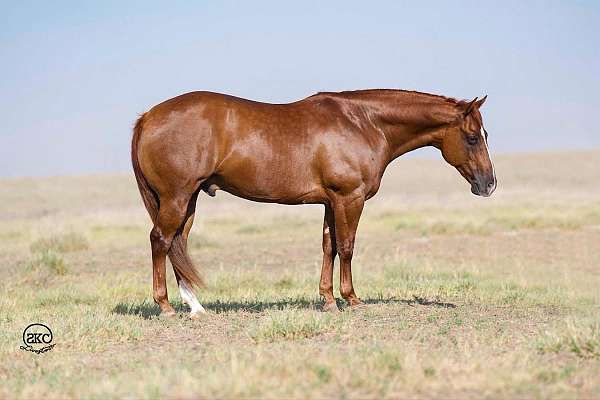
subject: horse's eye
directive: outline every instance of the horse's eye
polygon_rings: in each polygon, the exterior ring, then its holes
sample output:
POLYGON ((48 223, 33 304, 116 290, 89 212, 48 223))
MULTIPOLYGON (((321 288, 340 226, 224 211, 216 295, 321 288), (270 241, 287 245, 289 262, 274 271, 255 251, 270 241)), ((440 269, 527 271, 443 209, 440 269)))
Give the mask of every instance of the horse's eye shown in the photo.
POLYGON ((475 135, 468 135, 466 140, 468 144, 473 146, 477 144, 479 139, 479 136, 475 135))

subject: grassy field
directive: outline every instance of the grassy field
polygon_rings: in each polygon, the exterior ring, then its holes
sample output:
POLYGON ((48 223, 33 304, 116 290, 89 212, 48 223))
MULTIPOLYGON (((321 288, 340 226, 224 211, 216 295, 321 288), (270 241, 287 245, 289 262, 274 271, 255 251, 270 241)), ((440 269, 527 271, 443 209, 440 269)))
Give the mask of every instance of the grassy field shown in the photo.
POLYGON ((209 284, 197 294, 210 314, 199 320, 186 319, 172 273, 168 276, 170 298, 182 315, 174 319, 160 319, 151 294, 151 270, 148 237, 150 223, 131 176, 108 176, 2 179, 0 188, 0 398, 128 397, 133 398, 253 397, 286 398, 507 397, 600 398, 600 151, 496 157, 499 188, 489 200, 473 196, 459 174, 439 160, 401 159, 387 171, 380 193, 368 202, 360 224, 353 266, 355 289, 368 306, 335 314, 319 311, 318 282, 321 260, 322 207, 265 205, 247 202, 218 191, 217 197, 200 196, 190 252, 209 284), (32 322, 43 322, 53 329, 55 349, 40 355, 20 350, 22 330, 32 322))

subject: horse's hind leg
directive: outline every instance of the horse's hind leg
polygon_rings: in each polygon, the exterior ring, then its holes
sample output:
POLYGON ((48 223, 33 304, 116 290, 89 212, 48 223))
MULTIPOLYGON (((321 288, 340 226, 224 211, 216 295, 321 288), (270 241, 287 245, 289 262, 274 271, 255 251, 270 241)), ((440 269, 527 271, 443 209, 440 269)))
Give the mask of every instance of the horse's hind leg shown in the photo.
POLYGON ((169 316, 175 315, 175 311, 168 301, 168 296, 166 282, 166 257, 171 245, 174 236, 183 223, 188 205, 189 195, 184 198, 180 197, 174 198, 161 198, 159 210, 154 226, 150 234, 151 245, 152 249, 153 273, 153 296, 154 300, 159 306, 161 310, 161 314, 169 316))
MULTIPOLYGON (((190 307, 190 317, 194 318, 201 314, 206 312, 202 305, 200 304, 193 291, 191 285, 186 282, 177 271, 174 267, 174 272, 176 277, 182 301, 190 307)), ((199 192, 196 192, 189 201, 184 224, 181 234, 181 238, 178 237, 174 240, 182 240, 183 251, 187 253, 187 243, 190 231, 192 227, 194 219, 197 197, 199 192)))

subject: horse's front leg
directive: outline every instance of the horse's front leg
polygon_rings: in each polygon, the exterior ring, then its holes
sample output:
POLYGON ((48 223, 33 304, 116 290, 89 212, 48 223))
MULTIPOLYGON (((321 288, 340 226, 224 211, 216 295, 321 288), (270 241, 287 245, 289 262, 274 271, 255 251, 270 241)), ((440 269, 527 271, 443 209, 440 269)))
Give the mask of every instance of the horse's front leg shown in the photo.
POLYGON ((362 303, 355 293, 353 286, 352 279, 351 263, 352 259, 356 232, 361 214, 363 209, 365 198, 361 191, 356 191, 346 195, 342 195, 336 194, 332 196, 331 200, 335 222, 335 236, 337 251, 340 258, 340 294, 348 303, 352 307, 360 305, 362 303))
POLYGON ((323 298, 324 300, 323 311, 339 311, 333 293, 333 274, 334 262, 337 252, 336 247, 335 236, 335 224, 333 212, 329 205, 325 205, 325 213, 323 227, 323 239, 322 243, 323 253, 323 260, 319 289, 319 293, 323 298))

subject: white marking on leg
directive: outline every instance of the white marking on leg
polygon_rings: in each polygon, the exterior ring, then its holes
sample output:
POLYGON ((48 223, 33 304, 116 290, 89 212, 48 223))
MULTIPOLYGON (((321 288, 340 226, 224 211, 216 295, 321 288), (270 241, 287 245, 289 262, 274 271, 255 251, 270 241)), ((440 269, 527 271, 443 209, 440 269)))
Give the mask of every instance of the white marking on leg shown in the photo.
POLYGON ((187 283, 182 279, 178 283, 179 288, 181 297, 184 302, 189 306, 191 310, 191 314, 202 313, 206 312, 202 305, 201 305, 193 292, 187 283))
POLYGON ((330 230, 329 231, 329 227, 326 227, 324 230, 324 234, 329 234, 330 230))

